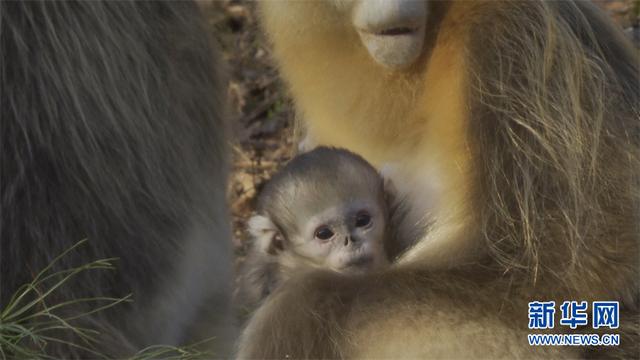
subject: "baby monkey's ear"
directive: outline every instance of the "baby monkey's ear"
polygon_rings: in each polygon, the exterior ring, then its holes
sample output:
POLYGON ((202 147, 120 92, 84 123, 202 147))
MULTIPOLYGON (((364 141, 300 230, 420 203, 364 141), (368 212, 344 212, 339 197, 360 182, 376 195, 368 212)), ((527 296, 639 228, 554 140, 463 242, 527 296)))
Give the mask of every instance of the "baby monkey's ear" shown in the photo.
POLYGON ((395 205, 399 198, 399 194, 397 189, 391 178, 393 174, 398 173, 395 165, 388 163, 384 163, 378 172, 383 179, 383 183, 386 201, 389 208, 391 208, 395 205))
POLYGON ((280 231, 277 227, 268 217, 261 215, 253 215, 248 222, 248 227, 249 233, 254 237, 254 245, 259 252, 271 255, 275 255, 284 250, 284 239, 280 231))

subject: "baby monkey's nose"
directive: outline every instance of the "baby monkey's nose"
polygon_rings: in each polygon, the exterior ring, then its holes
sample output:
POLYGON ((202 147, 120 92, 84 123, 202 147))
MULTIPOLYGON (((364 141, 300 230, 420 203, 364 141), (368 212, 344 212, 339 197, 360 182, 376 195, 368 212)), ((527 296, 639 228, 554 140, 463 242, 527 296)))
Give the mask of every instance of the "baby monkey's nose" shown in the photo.
POLYGON ((351 235, 350 237, 349 235, 345 237, 345 239, 344 246, 348 246, 351 241, 352 243, 351 235))

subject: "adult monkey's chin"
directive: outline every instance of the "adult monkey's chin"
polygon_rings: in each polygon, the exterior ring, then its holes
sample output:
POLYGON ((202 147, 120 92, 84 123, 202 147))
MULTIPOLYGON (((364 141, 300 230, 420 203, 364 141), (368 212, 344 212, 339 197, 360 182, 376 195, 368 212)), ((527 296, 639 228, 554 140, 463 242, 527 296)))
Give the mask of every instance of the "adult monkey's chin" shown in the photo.
POLYGON ((371 56, 377 63, 394 70, 402 69, 408 67, 418 58, 422 51, 425 37, 425 27, 427 15, 427 5, 425 0, 360 0, 353 9, 352 20, 354 26, 358 32, 361 40, 371 56))

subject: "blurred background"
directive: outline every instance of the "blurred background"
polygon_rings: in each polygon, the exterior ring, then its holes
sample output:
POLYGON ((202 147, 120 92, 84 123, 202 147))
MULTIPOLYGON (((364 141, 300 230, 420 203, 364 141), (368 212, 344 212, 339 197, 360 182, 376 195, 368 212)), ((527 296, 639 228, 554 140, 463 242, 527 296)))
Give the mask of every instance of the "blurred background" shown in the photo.
MULTIPOLYGON (((240 0, 198 0, 207 18, 211 33, 221 46, 230 79, 228 90, 231 107, 233 133, 233 164, 229 192, 229 201, 231 208, 234 232, 233 241, 238 263, 242 261, 247 249, 247 236, 244 225, 254 209, 254 200, 263 185, 294 153, 294 113, 291 100, 288 96, 272 60, 269 45, 259 27, 255 2, 240 0)), ((640 0, 595 0, 594 2, 610 15, 634 41, 640 48, 640 0)))

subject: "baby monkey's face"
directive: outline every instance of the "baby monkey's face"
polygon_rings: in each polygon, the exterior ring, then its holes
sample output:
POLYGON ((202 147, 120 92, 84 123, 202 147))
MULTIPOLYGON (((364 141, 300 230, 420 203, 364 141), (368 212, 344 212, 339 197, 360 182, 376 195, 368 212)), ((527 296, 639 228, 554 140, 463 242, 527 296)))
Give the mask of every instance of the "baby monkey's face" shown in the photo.
POLYGON ((381 267, 387 264, 384 246, 386 220, 384 211, 374 199, 360 199, 338 204, 328 208, 322 209, 298 227, 300 233, 292 237, 294 252, 320 266, 330 268, 336 271, 352 273, 367 272, 381 267))

